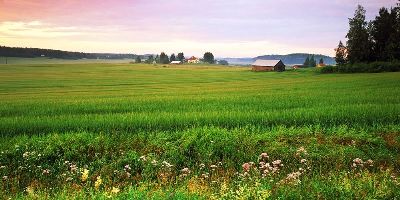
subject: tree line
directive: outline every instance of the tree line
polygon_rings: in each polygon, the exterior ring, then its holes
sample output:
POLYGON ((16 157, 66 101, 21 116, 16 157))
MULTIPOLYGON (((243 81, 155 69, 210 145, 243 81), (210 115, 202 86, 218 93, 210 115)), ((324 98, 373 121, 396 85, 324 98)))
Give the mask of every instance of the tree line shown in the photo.
POLYGON ((354 17, 349 19, 349 24, 350 28, 346 36, 347 41, 345 46, 341 40, 338 46, 335 50, 336 54, 335 58, 338 65, 361 63, 368 63, 380 61, 381 62, 392 62, 400 60, 400 0, 395 6, 389 9, 384 7, 379 10, 379 14, 375 18, 375 19, 368 22, 366 20, 366 11, 363 6, 359 5, 358 6, 355 12, 354 17))
MULTIPOLYGON (((167 64, 172 63, 170 62, 176 61, 185 62, 186 60, 183 52, 181 52, 176 55, 174 53, 169 56, 164 52, 160 52, 162 53, 155 55, 157 56, 150 55, 143 61, 141 56, 139 56, 135 59, 135 63, 142 63, 142 62, 150 64, 152 63, 167 64)), ((214 64, 218 62, 218 64, 224 65, 228 65, 229 63, 225 60, 216 61, 214 55, 210 52, 206 52, 200 60, 202 62, 210 64, 214 64)))
POLYGON ((98 53, 91 53, 75 52, 56 50, 49 49, 31 48, 9 47, 4 46, 0 46, 0 57, 24 57, 26 58, 45 57, 63 59, 125 59, 125 58, 129 59, 133 59, 138 56, 134 54, 120 54, 98 53))

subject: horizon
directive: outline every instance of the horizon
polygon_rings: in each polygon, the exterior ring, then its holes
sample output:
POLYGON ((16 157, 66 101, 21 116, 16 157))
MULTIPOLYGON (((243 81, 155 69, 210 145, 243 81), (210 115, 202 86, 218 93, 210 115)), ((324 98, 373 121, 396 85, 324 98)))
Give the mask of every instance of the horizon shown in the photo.
POLYGON ((122 0, 117 3, 110 0, 99 1, 95 0, 89 0, 84 2, 77 0, 71 0, 59 2, 55 5, 52 0, 43 0, 39 2, 32 0, 0 0, 0 37, 4 46, 53 49, 60 50, 93 53, 105 53, 158 54, 163 51, 168 54, 184 52, 186 56, 202 57, 203 53, 209 51, 219 58, 229 58, 255 57, 263 55, 284 55, 301 52, 333 56, 335 48, 340 40, 344 42, 348 27, 348 18, 352 17, 358 4, 363 5, 367 12, 367 21, 372 20, 382 6, 389 8, 395 6, 397 0, 376 0, 372 1, 350 0, 338 0, 330 2, 323 2, 316 0, 303 0, 294 2, 289 0, 277 2, 265 2, 261 0, 257 0, 251 3, 241 0, 226 2, 218 2, 207 0, 199 2, 193 1, 174 0, 164 3, 158 0, 149 1, 139 0, 122 0), (27 9, 31 12, 21 12, 27 9))

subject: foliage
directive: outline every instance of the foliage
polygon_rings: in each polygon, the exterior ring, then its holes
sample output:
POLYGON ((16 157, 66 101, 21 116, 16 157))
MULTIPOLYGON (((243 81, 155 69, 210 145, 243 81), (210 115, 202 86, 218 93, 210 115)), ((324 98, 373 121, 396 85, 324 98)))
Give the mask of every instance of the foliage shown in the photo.
POLYGON ((350 63, 356 63, 361 62, 370 61, 371 51, 371 42, 369 39, 368 24, 365 19, 366 10, 359 4, 355 12, 354 17, 349 19, 349 23, 350 29, 346 36, 348 38, 347 45, 348 53, 347 58, 350 63))
POLYGON ((203 57, 204 62, 206 63, 213 64, 215 63, 214 56, 211 52, 206 52, 203 57))
POLYGON ((340 41, 338 46, 335 50, 336 54, 335 56, 335 60, 337 64, 338 65, 340 66, 346 64, 347 58, 347 48, 343 45, 342 41, 340 41))
POLYGON ((169 64, 169 57, 163 52, 162 51, 159 57, 159 61, 160 59, 159 63, 164 64, 169 64))
POLYGON ((180 52, 182 53, 178 53, 177 57, 178 61, 179 61, 183 62, 185 58, 184 55, 184 53, 180 52))
POLYGON ((142 61, 140 56, 137 56, 135 60, 135 63, 141 63, 142 61))
POLYGON ((146 61, 144 62, 150 64, 154 62, 154 60, 155 60, 153 55, 149 55, 146 61))
POLYGON ((350 64, 334 66, 328 66, 321 70, 322 73, 368 73, 389 72, 396 72, 400 71, 400 62, 374 62, 370 63, 362 63, 350 64))
POLYGON ((175 54, 171 54, 169 61, 169 62, 176 61, 176 57, 175 54))
POLYGON ((218 63, 220 65, 229 65, 228 61, 224 60, 219 60, 218 63))
POLYGON ((32 58, 45 56, 50 58, 69 59, 122 59, 126 58, 133 59, 137 56, 134 54, 118 54, 96 53, 91 53, 73 52, 57 50, 47 49, 31 48, 9 47, 4 46, 0 46, 0 57, 17 57, 32 58))

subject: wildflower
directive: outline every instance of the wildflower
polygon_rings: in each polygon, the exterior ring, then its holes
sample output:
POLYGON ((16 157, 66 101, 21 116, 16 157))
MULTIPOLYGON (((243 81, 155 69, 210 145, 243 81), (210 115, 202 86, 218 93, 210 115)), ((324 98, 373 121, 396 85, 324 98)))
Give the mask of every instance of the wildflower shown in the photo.
POLYGON ((266 161, 269 157, 267 153, 261 153, 260 155, 260 159, 265 161, 265 159, 266 161))
POLYGON ((120 189, 116 187, 113 187, 111 191, 111 193, 116 194, 120 192, 120 189))
POLYGON ((304 147, 299 147, 301 148, 297 149, 296 154, 296 156, 304 155, 308 155, 308 154, 304 147))
POLYGON ((66 180, 66 182, 69 182, 73 180, 73 178, 72 177, 68 177, 66 180))
POLYGON ((189 168, 185 168, 180 171, 183 173, 189 174, 191 171, 190 172, 189 168))
POLYGON ((249 163, 245 163, 242 165, 243 171, 248 172, 250 169, 251 165, 249 163))
POLYGON ((81 178, 82 182, 86 182, 87 178, 88 180, 89 170, 88 169, 84 169, 82 173, 82 174, 81 178))
POLYGON ((159 163, 155 160, 152 160, 151 163, 154 167, 155 166, 159 163))
POLYGON ((210 165, 210 167, 213 171, 218 167, 216 165, 210 165))
POLYGON ((198 166, 200 166, 200 170, 201 169, 205 168, 205 164, 203 163, 202 163, 198 166))
POLYGON ((372 167, 374 162, 372 162, 374 161, 370 159, 366 161, 365 164, 366 164, 371 167, 372 167))
POLYGON ((34 188, 30 186, 28 186, 25 191, 29 194, 27 195, 34 196, 34 188))
POLYGON ((144 155, 139 158, 139 159, 145 162, 146 161, 147 161, 146 155, 145 157, 144 155))
POLYGON ((223 163, 222 162, 218 162, 218 166, 222 167, 223 163))
POLYGON ((285 179, 286 182, 288 183, 292 183, 296 185, 301 182, 300 181, 299 179, 301 175, 301 172, 295 172, 288 174, 286 178, 285 179))
POLYGON ((163 161, 162 164, 162 166, 167 168, 171 168, 174 166, 172 165, 166 161, 163 161))
POLYGON ((5 166, 0 166, 0 169, 5 169, 7 167, 5 166))
POLYGON ((79 168, 75 165, 70 165, 70 171, 72 172, 76 172, 78 169, 79 168))
POLYGON ((102 183, 102 181, 101 176, 98 176, 96 181, 95 184, 95 189, 98 190, 102 183))
POLYGON ((50 170, 48 169, 46 169, 42 171, 42 175, 49 175, 50 174, 50 170))
POLYGON ((29 156, 29 152, 25 152, 24 154, 23 152, 23 158, 27 158, 29 156))
POLYGON ((127 179, 128 178, 132 177, 130 176, 132 175, 128 172, 126 172, 127 179))
POLYGON ((209 178, 209 173, 205 173, 200 176, 205 179, 209 178))
POLYGON ((8 176, 3 176, 2 178, 5 182, 8 178, 8 176))
POLYGON ((125 171, 130 171, 131 169, 132 168, 128 165, 125 165, 124 168, 125 171))
POLYGON ((301 159, 300 163, 301 161, 301 164, 306 164, 307 160, 305 159, 301 159))
POLYGON ((64 161, 65 166, 66 165, 69 164, 69 161, 64 161))
POLYGON ((272 163, 274 167, 278 167, 283 166, 282 161, 280 160, 276 160, 272 162, 272 163))

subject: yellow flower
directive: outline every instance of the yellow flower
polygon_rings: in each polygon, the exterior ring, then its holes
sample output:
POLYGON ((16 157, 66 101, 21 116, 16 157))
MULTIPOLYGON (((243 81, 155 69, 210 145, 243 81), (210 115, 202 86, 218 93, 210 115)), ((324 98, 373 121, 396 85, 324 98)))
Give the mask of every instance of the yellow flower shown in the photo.
POLYGON ((82 173, 81 180, 84 182, 86 182, 88 178, 89 174, 89 170, 88 169, 84 169, 82 173))
POLYGON ((113 187, 111 191, 111 193, 116 194, 120 192, 120 189, 115 187, 113 187))
POLYGON ((102 183, 102 181, 101 176, 98 176, 96 182, 95 181, 95 186, 96 190, 98 190, 102 183))

